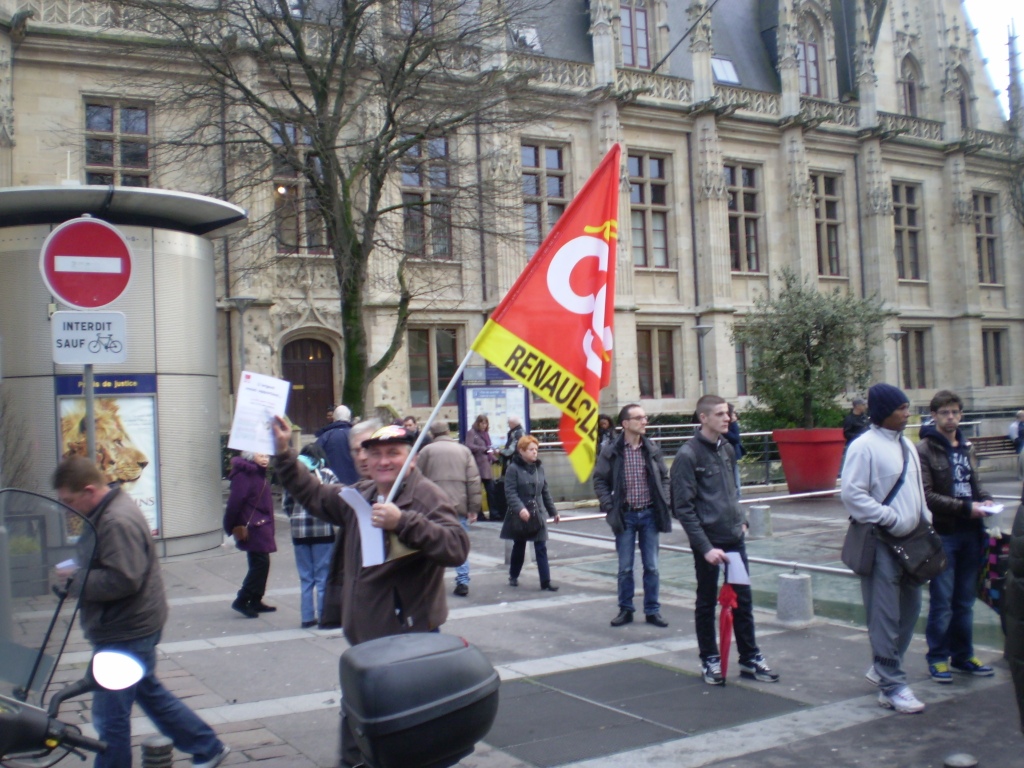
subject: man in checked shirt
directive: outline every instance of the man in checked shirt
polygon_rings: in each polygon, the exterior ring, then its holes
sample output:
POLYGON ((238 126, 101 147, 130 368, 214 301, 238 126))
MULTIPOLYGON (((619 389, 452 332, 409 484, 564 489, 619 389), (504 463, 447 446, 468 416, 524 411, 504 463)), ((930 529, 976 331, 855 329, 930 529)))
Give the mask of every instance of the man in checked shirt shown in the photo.
POLYGON ((659 446, 645 436, 648 420, 641 406, 630 403, 621 409, 618 420, 622 431, 610 444, 606 444, 597 459, 593 475, 594 488, 607 522, 615 533, 618 558, 618 614, 610 623, 616 627, 632 622, 634 610, 634 557, 638 540, 643 568, 644 610, 647 623, 663 628, 669 625, 660 615, 658 561, 659 533, 671 531, 668 475, 659 446))

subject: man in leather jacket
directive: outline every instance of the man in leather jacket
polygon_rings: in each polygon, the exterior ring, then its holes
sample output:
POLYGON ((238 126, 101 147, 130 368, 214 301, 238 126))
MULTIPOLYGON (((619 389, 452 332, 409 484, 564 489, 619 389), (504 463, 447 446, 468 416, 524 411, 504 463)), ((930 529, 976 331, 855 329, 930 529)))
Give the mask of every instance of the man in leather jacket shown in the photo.
POLYGON ((994 670, 975 657, 972 639, 973 612, 978 574, 982 559, 986 536, 983 520, 993 498, 981 485, 971 445, 964 437, 959 428, 963 406, 959 396, 948 390, 941 390, 934 395, 930 404, 932 423, 921 428, 917 449, 921 460, 922 478, 927 506, 932 514, 934 528, 942 540, 948 563, 946 569, 929 583, 930 604, 926 632, 928 646, 927 659, 930 676, 936 683, 953 683, 952 670, 976 676, 993 676, 994 670))

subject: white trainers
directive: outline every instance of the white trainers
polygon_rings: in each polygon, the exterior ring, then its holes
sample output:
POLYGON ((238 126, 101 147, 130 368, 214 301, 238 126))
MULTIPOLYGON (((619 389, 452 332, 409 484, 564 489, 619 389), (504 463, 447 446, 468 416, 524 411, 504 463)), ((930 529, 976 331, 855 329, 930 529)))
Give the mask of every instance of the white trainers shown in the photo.
POLYGON ((231 749, 226 744, 222 744, 220 751, 215 756, 209 760, 201 762, 196 762, 192 763, 192 768, 217 768, 229 753, 231 749))
POLYGON ((879 705, 885 708, 892 709, 900 713, 906 713, 910 714, 923 712, 925 705, 916 698, 911 690, 908 686, 904 686, 890 693, 879 692, 878 701, 879 705))
POLYGON ((868 681, 877 687, 881 684, 881 678, 873 664, 872 664, 865 673, 864 676, 868 681))

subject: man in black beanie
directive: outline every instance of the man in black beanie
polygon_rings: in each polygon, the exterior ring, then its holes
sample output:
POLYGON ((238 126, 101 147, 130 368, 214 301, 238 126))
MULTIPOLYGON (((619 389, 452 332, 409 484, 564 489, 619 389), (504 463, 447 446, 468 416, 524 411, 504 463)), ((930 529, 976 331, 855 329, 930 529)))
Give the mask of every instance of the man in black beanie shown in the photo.
MULTIPOLYGON (((842 480, 842 501, 853 520, 883 528, 895 536, 904 536, 913 531, 922 517, 930 521, 931 517, 926 505, 918 453, 903 434, 909 418, 909 399, 899 388, 879 382, 867 394, 872 427, 849 445, 842 480)), ((876 547, 872 574, 860 577, 873 660, 866 676, 879 687, 878 705, 904 713, 919 713, 925 708, 907 684, 903 663, 921 607, 921 585, 906 576, 892 552, 879 542, 876 547)))

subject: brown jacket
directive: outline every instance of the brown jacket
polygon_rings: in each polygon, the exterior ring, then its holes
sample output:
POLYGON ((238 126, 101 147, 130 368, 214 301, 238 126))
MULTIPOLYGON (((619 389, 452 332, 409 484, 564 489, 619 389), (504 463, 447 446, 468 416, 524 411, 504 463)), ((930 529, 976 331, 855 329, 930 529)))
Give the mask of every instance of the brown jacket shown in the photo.
POLYGON ((94 645, 144 638, 159 632, 167 621, 168 609, 156 549, 148 524, 131 497, 118 487, 114 487, 87 517, 96 528, 96 542, 91 566, 86 577, 85 563, 68 588, 72 596, 80 596, 80 622, 86 638, 94 645))
MULTIPOLYGON (((361 538, 355 513, 339 496, 340 485, 321 485, 298 460, 294 450, 274 457, 276 472, 283 486, 311 515, 341 526, 344 572, 342 591, 342 623, 346 639, 353 645, 380 637, 404 633, 431 631, 441 626, 448 617, 444 586, 444 568, 460 565, 467 560, 470 539, 460 526, 454 508, 444 492, 415 469, 411 469, 394 501, 403 513, 395 532, 400 543, 416 551, 376 566, 362 567, 361 538)), ((360 481, 355 487, 368 500, 372 501, 377 489, 372 481, 360 481)))
POLYGON ((470 450, 449 436, 439 436, 431 444, 421 449, 416 460, 417 469, 447 493, 460 517, 465 517, 469 514, 478 515, 481 511, 481 479, 476 462, 470 450))

